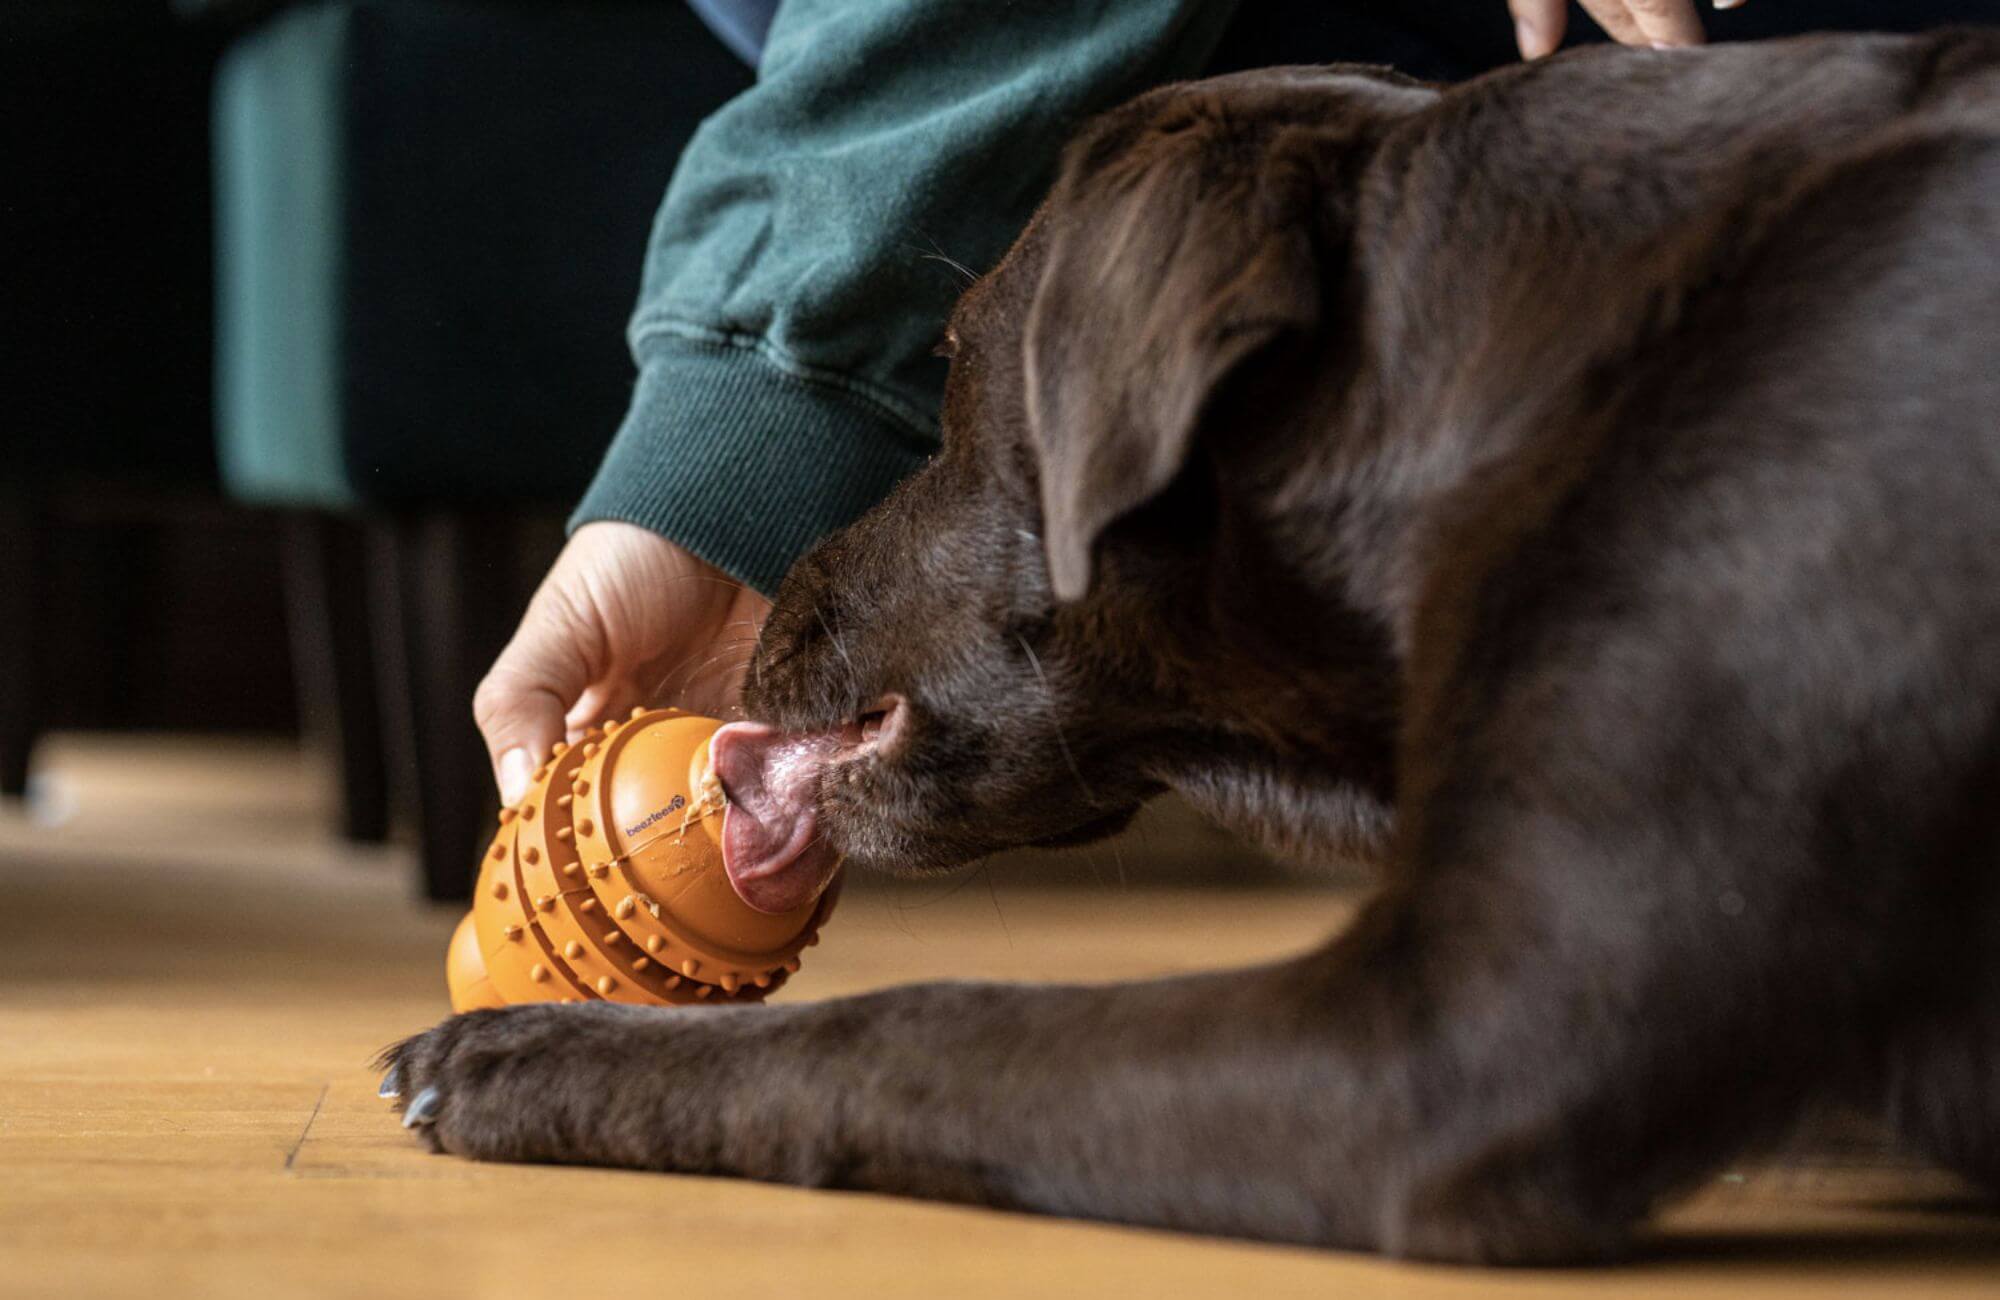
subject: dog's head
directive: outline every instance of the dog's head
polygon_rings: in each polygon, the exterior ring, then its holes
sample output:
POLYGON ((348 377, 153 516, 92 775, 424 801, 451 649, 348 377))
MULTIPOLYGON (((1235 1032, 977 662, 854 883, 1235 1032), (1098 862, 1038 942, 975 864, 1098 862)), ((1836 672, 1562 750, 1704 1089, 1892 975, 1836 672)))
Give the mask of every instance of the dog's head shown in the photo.
POLYGON ((732 803, 724 846, 739 893, 772 911, 799 904, 823 886, 838 859, 907 874, 948 868, 1007 846, 1084 841, 1117 829, 1160 788, 1221 782, 1205 803, 1283 802, 1292 774, 1302 790, 1351 789, 1353 809, 1368 809, 1386 782, 1388 669, 1380 630, 1310 573, 1301 555, 1319 544, 1269 508, 1300 466, 1287 431, 1330 381, 1323 341, 1351 283, 1340 235, 1355 176, 1386 129, 1431 102, 1432 90, 1377 71, 1286 68, 1159 90, 1100 119, 1071 147, 1051 196, 998 268, 967 290, 942 345, 951 358, 939 453, 871 513, 802 557, 783 583, 745 683, 750 722, 723 731, 714 752, 732 803))

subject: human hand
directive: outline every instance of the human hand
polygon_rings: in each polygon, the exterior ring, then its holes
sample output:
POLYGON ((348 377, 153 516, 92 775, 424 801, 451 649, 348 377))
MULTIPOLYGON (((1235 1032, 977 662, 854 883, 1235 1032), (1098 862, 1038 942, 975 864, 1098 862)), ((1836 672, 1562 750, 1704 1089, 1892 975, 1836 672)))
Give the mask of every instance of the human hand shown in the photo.
MULTIPOLYGON (((1580 0, 1585 9, 1611 37, 1625 45, 1680 46, 1702 43, 1704 35, 1695 0, 1580 0)), ((1516 24, 1518 46, 1524 59, 1536 59, 1553 52, 1562 42, 1567 16, 1567 0, 1507 0, 1516 24)), ((1712 0, 1715 9, 1738 8, 1745 0, 1712 0)))
POLYGON ((668 701, 698 712, 721 716, 737 703, 744 668, 770 606, 764 598, 656 533, 628 523, 601 521, 578 527, 532 598, 517 630, 476 690, 473 706, 504 802, 514 803, 530 784, 536 767, 558 740, 574 740, 598 720, 643 704, 668 701))

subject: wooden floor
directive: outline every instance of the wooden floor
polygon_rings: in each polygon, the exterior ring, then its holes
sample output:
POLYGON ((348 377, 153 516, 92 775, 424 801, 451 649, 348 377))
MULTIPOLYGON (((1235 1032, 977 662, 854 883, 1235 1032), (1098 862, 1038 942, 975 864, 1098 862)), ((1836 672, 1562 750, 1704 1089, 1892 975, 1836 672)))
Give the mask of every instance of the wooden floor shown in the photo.
MULTIPOLYGON (((371 1053, 445 1012, 440 957, 453 916, 411 906, 400 853, 345 850, 322 837, 324 793, 310 768, 282 748, 73 739, 52 745, 33 811, 0 814, 0 1296, 426 1296, 713 1297, 810 1295, 1039 1297, 1048 1295, 1437 1297, 1500 1296, 2000 1296, 2000 1218, 1953 1182, 1862 1146, 1731 1169, 1669 1217, 1638 1263, 1612 1271, 1501 1273, 1440 1269, 831 1193, 598 1171, 478 1165, 419 1153, 374 1093, 371 1053)), ((1089 952, 1106 978, 1178 969, 1197 951, 1244 959, 1306 944, 1339 922, 1346 898, 1298 888, 1229 894, 1143 889, 1135 852, 1125 853, 1134 886, 1060 890, 981 880, 954 892, 853 889, 791 996, 821 996, 942 974, 1031 978, 1089 952)))

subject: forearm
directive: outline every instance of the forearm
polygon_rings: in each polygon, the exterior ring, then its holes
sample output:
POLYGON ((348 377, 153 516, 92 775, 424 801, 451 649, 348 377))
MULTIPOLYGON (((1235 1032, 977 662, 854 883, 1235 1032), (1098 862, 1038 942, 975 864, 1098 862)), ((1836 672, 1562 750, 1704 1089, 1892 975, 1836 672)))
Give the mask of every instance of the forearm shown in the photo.
POLYGON ((944 367, 931 353, 962 280, 941 258, 983 270, 999 257, 1045 189, 1062 146, 1082 119, 1142 88, 1198 70, 1234 8, 1233 0, 1119 0, 1087 10, 1056 4, 1004 7, 966 0, 880 5, 791 0, 775 18, 757 85, 712 116, 687 147, 656 223, 630 339, 642 372, 629 415, 575 521, 616 517, 657 529, 765 591, 813 539, 853 518, 931 452, 944 367))

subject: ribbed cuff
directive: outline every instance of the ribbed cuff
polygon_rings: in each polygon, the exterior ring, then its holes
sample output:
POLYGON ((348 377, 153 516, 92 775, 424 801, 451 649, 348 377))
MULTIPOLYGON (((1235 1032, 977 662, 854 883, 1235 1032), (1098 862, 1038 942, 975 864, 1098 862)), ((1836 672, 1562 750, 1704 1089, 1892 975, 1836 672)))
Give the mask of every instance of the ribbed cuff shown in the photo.
POLYGON ((766 595, 773 594, 787 567, 818 540, 859 516, 923 461, 927 451, 864 402, 836 388, 787 374, 753 350, 675 340, 648 349, 627 415, 568 526, 617 519, 654 530, 766 595))

